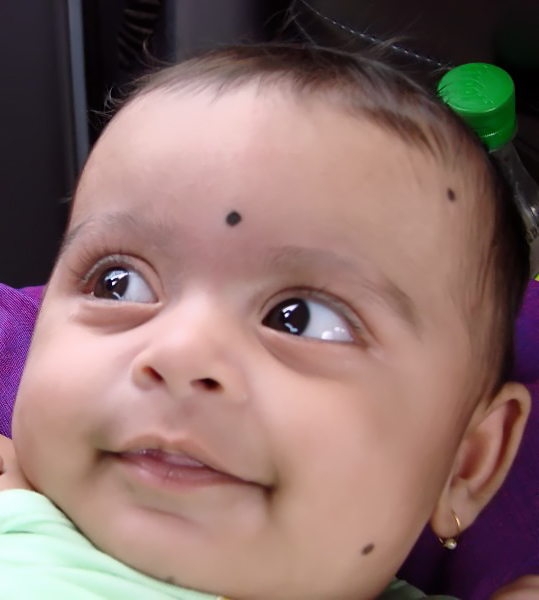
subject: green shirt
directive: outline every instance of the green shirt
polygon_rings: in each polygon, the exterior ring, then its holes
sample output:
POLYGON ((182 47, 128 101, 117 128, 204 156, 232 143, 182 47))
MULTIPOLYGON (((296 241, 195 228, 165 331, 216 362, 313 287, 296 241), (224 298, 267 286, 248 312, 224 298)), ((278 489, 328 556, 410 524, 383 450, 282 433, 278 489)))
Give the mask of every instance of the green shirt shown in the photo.
MULTIPOLYGON (((98 550, 77 529, 72 522, 43 495, 27 490, 10 490, 0 492, 0 599, 6 600, 219 600, 216 596, 185 589, 146 576, 98 550)), ((402 582, 395 581, 378 600, 413 600, 426 597, 414 588, 402 582)))
POLYGON ((423 592, 401 580, 395 580, 377 600, 418 600, 427 598, 433 600, 435 599, 440 600, 458 600, 452 597, 443 595, 426 596, 423 592))
POLYGON ((125 565, 95 548, 76 528, 70 520, 43 495, 27 490, 10 490, 0 492, 0 599, 5 600, 161 600, 216 600, 216 596, 183 589, 147 576, 125 565))

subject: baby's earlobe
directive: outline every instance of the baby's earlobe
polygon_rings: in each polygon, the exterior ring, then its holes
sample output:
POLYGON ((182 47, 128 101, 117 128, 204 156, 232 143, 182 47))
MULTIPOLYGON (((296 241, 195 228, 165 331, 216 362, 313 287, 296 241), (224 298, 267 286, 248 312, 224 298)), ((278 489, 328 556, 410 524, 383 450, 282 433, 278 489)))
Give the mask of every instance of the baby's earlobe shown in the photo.
POLYGON ((462 531, 461 524, 460 520, 454 510, 450 510, 455 523, 455 527, 456 533, 450 537, 443 538, 438 536, 438 538, 443 547, 449 550, 453 550, 457 548, 458 542, 460 536, 462 531))
POLYGON ((436 535, 443 539, 453 537, 455 530, 455 520, 452 514, 458 515, 460 527, 463 531, 470 526, 502 485, 512 464, 521 441, 531 404, 529 392, 523 385, 515 383, 507 383, 489 403, 481 403, 477 408, 464 435, 454 461, 452 470, 445 487, 431 518, 431 526, 436 535))

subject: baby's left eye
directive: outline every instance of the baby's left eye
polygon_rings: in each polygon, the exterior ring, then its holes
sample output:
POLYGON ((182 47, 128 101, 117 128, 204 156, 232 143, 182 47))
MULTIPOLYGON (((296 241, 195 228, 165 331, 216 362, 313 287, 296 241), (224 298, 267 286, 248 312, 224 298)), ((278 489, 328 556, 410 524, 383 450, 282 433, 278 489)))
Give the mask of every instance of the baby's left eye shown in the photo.
POLYGON ((118 266, 116 266, 103 271, 96 279, 91 293, 95 298, 137 303, 151 303, 156 301, 154 293, 144 278, 135 269, 118 266))
POLYGON ((262 322, 264 326, 293 335, 331 341, 348 342, 353 341, 349 326, 344 318, 338 315, 336 311, 321 303, 311 299, 297 298, 291 298, 281 302, 270 310, 262 322))

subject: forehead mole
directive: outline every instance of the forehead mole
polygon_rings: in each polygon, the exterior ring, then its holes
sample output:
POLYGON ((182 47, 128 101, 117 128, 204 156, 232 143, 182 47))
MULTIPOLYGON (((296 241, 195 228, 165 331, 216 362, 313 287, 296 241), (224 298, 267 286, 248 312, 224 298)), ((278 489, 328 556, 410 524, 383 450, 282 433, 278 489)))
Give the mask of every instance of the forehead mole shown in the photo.
POLYGON ((226 219, 226 223, 230 226, 234 226, 238 224, 239 224, 242 219, 242 216, 236 211, 232 211, 227 215, 226 219))
POLYGON ((455 201, 456 199, 456 195, 455 191, 451 188, 447 188, 447 196, 450 201, 455 201))
POLYGON ((362 549, 362 553, 363 555, 367 555, 369 554, 374 550, 375 546, 373 543, 371 543, 367 545, 362 549))

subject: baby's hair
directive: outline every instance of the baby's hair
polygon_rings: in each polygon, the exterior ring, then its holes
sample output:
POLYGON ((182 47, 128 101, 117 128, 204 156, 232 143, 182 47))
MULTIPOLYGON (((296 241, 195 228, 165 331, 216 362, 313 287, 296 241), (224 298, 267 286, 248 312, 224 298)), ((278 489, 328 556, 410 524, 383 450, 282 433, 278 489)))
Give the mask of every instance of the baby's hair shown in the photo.
MULTIPOLYGON (((261 93, 275 87, 289 91, 298 97, 317 96, 360 118, 367 118, 409 145, 429 154, 472 191, 473 205, 462 207, 462 251, 456 259, 456 291, 451 292, 470 332, 470 343, 479 368, 470 368, 474 381, 469 382, 475 397, 494 394, 510 375, 513 361, 513 331, 528 281, 529 259, 523 224, 512 198, 512 191, 476 135, 436 96, 385 61, 366 53, 354 53, 299 44, 266 44, 222 48, 143 77, 126 104, 156 92, 207 91, 220 95, 249 84, 256 84, 261 93)), ((447 199, 457 205, 463 201, 455 195, 453 186, 448 182, 447 199)), ((425 277, 436 277, 436 273, 425 273, 425 277)))

